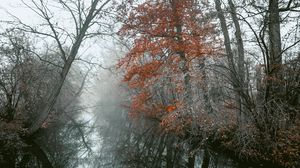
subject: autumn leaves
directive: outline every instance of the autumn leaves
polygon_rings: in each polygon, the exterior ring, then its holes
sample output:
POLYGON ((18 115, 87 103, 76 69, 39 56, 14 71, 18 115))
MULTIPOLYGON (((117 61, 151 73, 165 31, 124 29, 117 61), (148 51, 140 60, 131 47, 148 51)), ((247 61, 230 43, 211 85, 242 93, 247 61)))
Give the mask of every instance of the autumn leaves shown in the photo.
POLYGON ((213 26, 208 18, 205 22, 199 20, 204 16, 194 3, 196 3, 192 0, 164 0, 153 2, 148 1, 131 8, 129 13, 123 21, 123 25, 118 34, 123 38, 129 38, 132 42, 132 47, 125 57, 119 61, 118 67, 125 71, 123 81, 127 83, 132 93, 130 112, 131 116, 135 118, 146 117, 157 118, 161 125, 170 125, 170 123, 182 122, 182 118, 187 121, 190 120, 190 114, 196 112, 192 109, 193 97, 191 79, 191 75, 195 72, 194 65, 196 60, 208 55, 211 56, 216 53, 216 45, 213 44, 213 26), (179 117, 181 121, 177 121, 179 117))

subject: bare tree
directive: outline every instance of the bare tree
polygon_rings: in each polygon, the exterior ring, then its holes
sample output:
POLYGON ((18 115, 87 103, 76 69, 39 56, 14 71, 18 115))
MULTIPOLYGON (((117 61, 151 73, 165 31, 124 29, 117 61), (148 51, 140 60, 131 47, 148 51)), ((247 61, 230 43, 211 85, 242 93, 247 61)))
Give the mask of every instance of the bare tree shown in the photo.
POLYGON ((84 1, 80 0, 72 1, 67 1, 59 0, 57 3, 67 10, 72 17, 74 24, 76 28, 75 33, 71 34, 67 32, 63 28, 56 25, 52 19, 53 15, 46 1, 38 1, 32 0, 30 4, 23 1, 23 3, 35 12, 44 20, 46 25, 50 30, 50 32, 43 32, 36 29, 30 26, 21 23, 22 25, 21 30, 39 35, 48 37, 54 40, 60 52, 59 54, 63 62, 61 71, 60 72, 60 77, 57 81, 53 90, 50 94, 46 102, 40 111, 38 116, 36 120, 33 124, 28 130, 28 135, 30 135, 37 131, 41 126, 48 116, 53 107, 55 103, 69 71, 78 53, 80 47, 84 40, 88 37, 89 32, 88 31, 93 25, 97 23, 97 19, 101 19, 101 12, 103 12, 107 5, 111 0, 102 1, 100 0, 93 0, 90 5, 86 8, 84 1), (64 40, 62 37, 65 33, 65 38, 67 38, 72 42, 70 47, 70 51, 68 53, 64 48, 64 40))
MULTIPOLYGON (((61 0, 54 1, 32 0, 31 1, 21 1, 42 19, 43 23, 37 27, 32 26, 24 23, 19 19, 15 17, 16 21, 9 23, 11 27, 10 32, 16 31, 33 35, 41 41, 45 39, 46 43, 45 49, 39 49, 32 47, 28 47, 25 43, 17 41, 14 37, 8 38, 12 44, 13 48, 5 48, 5 42, 1 43, 1 55, 6 54, 10 60, 4 60, 3 64, 9 64, 12 68, 6 68, 7 72, 1 71, 1 78, 5 79, 0 81, 0 86, 1 98, 6 102, 1 109, 1 128, 1 133, 8 133, 12 132, 22 138, 16 142, 22 141, 28 145, 32 146, 32 152, 43 165, 43 167, 53 167, 43 147, 39 146, 40 144, 35 141, 37 133, 48 121, 57 107, 60 94, 74 61, 81 60, 78 55, 79 50, 85 41, 90 38, 103 34, 103 29, 100 21, 105 16, 111 0, 94 0, 87 2, 83 0, 73 0, 69 1, 61 0), (58 23, 58 17, 55 17, 55 11, 53 11, 53 6, 59 11, 63 11, 71 17, 65 19, 67 19, 74 27, 69 30, 65 29, 64 23, 58 23), (26 114, 27 119, 17 117, 17 112, 21 111, 23 116, 26 114), (28 113, 34 115, 27 115, 27 111, 20 109, 24 104, 25 109, 29 110, 28 113), (38 69, 46 70, 38 74, 38 69), (2 98, 2 92, 6 94, 2 98), (8 127, 11 131, 6 131, 8 127), (27 53, 28 57, 24 57, 27 53), (18 105, 22 102, 22 106, 18 105), (47 70, 54 70, 49 72, 47 70)), ((88 148, 84 133, 85 132, 80 125, 74 118, 69 116, 64 118, 69 120, 74 126, 81 136, 83 143, 88 148)), ((75 95, 79 95, 82 90, 86 76, 85 76, 81 85, 75 95)), ((25 164, 28 159, 27 154, 22 163, 25 164)), ((69 105, 74 100, 69 100, 65 106, 69 105)), ((1 68, 5 67, 1 65, 1 68)))

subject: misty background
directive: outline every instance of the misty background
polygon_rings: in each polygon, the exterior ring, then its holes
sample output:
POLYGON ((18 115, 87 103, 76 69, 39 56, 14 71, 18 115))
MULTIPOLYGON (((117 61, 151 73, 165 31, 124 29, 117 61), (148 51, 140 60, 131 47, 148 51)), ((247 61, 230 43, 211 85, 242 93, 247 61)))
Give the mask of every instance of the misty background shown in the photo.
POLYGON ((133 0, 0 0, 0 168, 116 168, 120 167, 153 168, 224 168, 257 167, 294 168, 299 166, 300 148, 300 114, 299 78, 300 46, 300 3, 296 0, 213 0, 161 0, 155 1, 133 0))

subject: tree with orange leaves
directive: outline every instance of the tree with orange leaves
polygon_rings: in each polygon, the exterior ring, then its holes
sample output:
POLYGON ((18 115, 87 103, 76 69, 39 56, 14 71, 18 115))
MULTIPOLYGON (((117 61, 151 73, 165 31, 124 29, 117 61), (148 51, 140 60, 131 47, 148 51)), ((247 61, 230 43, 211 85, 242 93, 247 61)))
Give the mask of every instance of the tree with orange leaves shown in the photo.
POLYGON ((128 38, 132 39, 132 47, 127 55, 119 61, 118 66, 125 70, 124 80, 130 88, 136 91, 132 99, 132 103, 130 107, 130 114, 134 117, 146 116, 158 118, 161 122, 170 120, 165 116, 177 116, 179 109, 183 115, 193 116, 194 111, 192 108, 193 101, 191 79, 193 72, 193 61, 214 53, 215 49, 213 42, 214 38, 213 33, 213 26, 210 21, 204 22, 199 21, 205 16, 197 7, 196 1, 192 0, 158 0, 154 1, 147 1, 131 8, 123 21, 123 25, 118 34, 124 38, 128 38))

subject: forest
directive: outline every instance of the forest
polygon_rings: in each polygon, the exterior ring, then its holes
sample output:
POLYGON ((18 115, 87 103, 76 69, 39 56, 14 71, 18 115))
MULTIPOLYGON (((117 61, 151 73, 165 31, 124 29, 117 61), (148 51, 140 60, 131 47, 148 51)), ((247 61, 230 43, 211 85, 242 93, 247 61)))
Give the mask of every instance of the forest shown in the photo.
POLYGON ((300 0, 10 0, 0 5, 0 168, 7 168, 300 168, 300 0))

